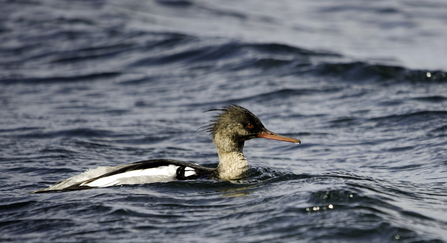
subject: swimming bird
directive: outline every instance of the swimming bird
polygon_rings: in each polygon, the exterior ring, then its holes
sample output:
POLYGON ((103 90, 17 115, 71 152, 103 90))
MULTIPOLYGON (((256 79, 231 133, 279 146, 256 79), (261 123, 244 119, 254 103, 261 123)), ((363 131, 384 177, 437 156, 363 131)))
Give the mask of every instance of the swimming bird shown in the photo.
POLYGON ((141 161, 129 164, 110 167, 100 167, 88 170, 83 173, 60 182, 48 188, 35 191, 32 193, 39 193, 61 191, 69 191, 130 184, 140 184, 158 182, 163 182, 177 180, 188 180, 202 178, 229 181, 243 179, 249 168, 249 165, 243 153, 244 142, 254 138, 263 138, 284 141, 294 143, 302 143, 299 139, 282 136, 267 130, 257 116, 252 113, 248 110, 238 105, 232 105, 218 109, 209 110, 221 112, 216 115, 209 125, 205 127, 210 134, 216 147, 218 153, 219 161, 217 168, 210 168, 201 166, 195 163, 166 159, 156 159, 141 161))

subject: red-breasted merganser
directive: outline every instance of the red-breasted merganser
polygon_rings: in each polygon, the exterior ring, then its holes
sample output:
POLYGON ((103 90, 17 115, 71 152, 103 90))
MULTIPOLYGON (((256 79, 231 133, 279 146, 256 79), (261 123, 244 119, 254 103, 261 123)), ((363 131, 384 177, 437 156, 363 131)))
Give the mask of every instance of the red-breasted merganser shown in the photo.
POLYGON ((243 153, 244 141, 254 138, 263 138, 283 141, 295 143, 302 143, 298 139, 282 136, 267 130, 258 118, 248 110, 240 106, 233 105, 218 109, 214 109, 209 111, 221 111, 206 129, 211 135, 218 152, 219 164, 217 168, 207 168, 194 163, 165 159, 156 159, 137 162, 130 164, 111 167, 100 167, 88 170, 81 174, 60 182, 48 188, 34 191, 36 193, 89 189, 97 187, 105 187, 118 185, 151 183, 156 182, 164 182, 176 180, 185 180, 201 178, 224 180, 228 181, 242 179, 248 170, 249 165, 243 153))

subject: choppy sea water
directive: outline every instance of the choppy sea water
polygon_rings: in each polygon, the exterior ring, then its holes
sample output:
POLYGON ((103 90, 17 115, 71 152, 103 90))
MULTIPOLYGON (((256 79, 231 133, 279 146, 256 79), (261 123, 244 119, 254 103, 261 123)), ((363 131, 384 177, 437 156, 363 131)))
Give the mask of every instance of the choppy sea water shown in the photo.
POLYGON ((447 242, 447 58, 446 3, 442 1, 278 1, 94 1, 1 1, 0 9, 0 241, 5 242, 447 242), (213 114, 203 111, 237 103, 257 114, 269 130, 302 140, 301 145, 258 139, 246 142, 245 154, 252 167, 246 180, 235 183, 216 181, 185 181, 105 188, 64 193, 28 194, 34 190, 41 189, 91 168, 124 164, 152 158, 168 158, 195 162, 210 167, 217 166, 218 158, 210 137, 199 128, 207 124, 213 114))

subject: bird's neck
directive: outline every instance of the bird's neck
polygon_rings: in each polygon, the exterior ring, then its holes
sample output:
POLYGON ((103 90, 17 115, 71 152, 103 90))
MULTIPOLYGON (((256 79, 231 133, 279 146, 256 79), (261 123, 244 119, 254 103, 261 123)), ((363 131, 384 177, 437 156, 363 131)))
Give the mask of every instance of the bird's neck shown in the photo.
POLYGON ((244 142, 234 141, 227 137, 221 137, 217 135, 214 139, 215 144, 218 152, 219 160, 219 164, 217 168, 218 173, 220 179, 225 180, 234 180, 241 179, 248 170, 249 169, 249 165, 243 153, 244 142))

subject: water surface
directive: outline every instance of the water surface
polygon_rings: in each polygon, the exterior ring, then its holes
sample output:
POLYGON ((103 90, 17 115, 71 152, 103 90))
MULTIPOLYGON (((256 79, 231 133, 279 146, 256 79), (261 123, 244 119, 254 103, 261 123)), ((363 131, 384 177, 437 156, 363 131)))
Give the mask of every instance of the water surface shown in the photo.
POLYGON ((446 17, 447 5, 442 1, 387 1, 328 1, 283 1, 277 2, 237 1, 17 1, 0 3, 0 223, 1 242, 377 242, 447 242, 447 186, 447 128, 446 17), (252 167, 246 180, 235 183, 216 181, 185 181, 105 188, 64 193, 28 194, 96 166, 112 166, 155 158, 168 158, 195 162, 210 167, 218 166, 218 157, 209 135, 199 128, 207 124, 214 114, 205 110, 236 103, 257 114, 269 130, 302 140, 301 145, 258 139, 246 142, 245 153, 252 167))

